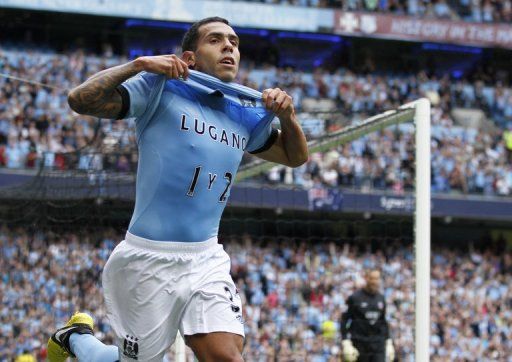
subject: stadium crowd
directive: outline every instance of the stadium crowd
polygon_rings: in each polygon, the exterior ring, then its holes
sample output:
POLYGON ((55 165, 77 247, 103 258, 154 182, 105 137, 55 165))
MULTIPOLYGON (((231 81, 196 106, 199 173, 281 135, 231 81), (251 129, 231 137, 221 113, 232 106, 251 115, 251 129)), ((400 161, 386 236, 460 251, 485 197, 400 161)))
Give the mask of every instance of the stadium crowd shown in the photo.
MULTIPOLYGON (((340 351, 339 323, 341 314, 346 309, 345 300, 353 290, 361 286, 363 267, 380 267, 383 273, 383 291, 387 300, 387 317, 400 361, 413 361, 414 289, 412 248, 398 240, 381 243, 377 250, 353 244, 340 244, 321 242, 256 240, 246 237, 223 240, 232 261, 232 274, 244 302, 244 314, 247 339, 244 354, 247 361, 339 361, 340 351)), ((112 230, 90 233, 56 235, 42 232, 28 233, 24 230, 2 226, 0 230, 0 266, 3 271, 0 288, 0 362, 7 362, 24 353, 29 353, 38 361, 44 361, 46 353, 45 342, 51 332, 64 323, 75 310, 88 311, 94 315, 97 336, 108 344, 113 340, 105 312, 100 283, 101 271, 109 255, 121 236, 112 230)), ((445 247, 434 247, 432 255, 431 292, 431 361, 512 361, 512 253, 490 248, 488 243, 484 250, 452 250, 445 247)))
POLYGON ((273 4, 340 9, 347 11, 366 11, 373 12, 392 13, 398 15, 410 15, 415 17, 470 21, 475 22, 508 22, 512 21, 512 0, 242 0, 242 1, 273 4))
MULTIPOLYGON (((317 68, 312 74, 268 66, 254 69, 246 63, 240 73, 239 82, 257 89, 279 86, 288 91, 294 98, 298 111, 303 110, 307 100, 328 99, 344 118, 353 122, 424 96, 433 99, 432 182, 434 192, 478 193, 488 195, 510 195, 512 191, 512 90, 509 83, 509 74, 494 72, 493 76, 485 72, 475 73, 471 79, 452 80, 447 76, 440 78, 424 73, 406 76, 357 74, 345 68, 332 73, 317 68), (494 127, 478 129, 455 124, 451 111, 456 107, 481 109, 494 123, 494 127)), ((99 128, 97 119, 72 113, 67 105, 65 91, 101 69, 127 60, 113 56, 91 56, 79 51, 68 54, 57 54, 50 52, 0 49, 0 73, 60 87, 54 89, 0 77, 0 167, 15 168, 33 168, 39 165, 60 169, 77 168, 109 168, 119 171, 134 171, 136 167, 135 139, 131 120, 103 121, 99 128), (107 151, 114 144, 117 156, 97 155, 98 150, 107 151), (73 158, 64 154, 81 149, 80 156, 73 158), (94 144, 96 130, 102 134, 94 144)), ((286 183, 309 188, 317 185, 392 188, 398 192, 409 189, 413 180, 413 133, 411 127, 401 127, 369 135, 348 145, 324 154, 313 154, 307 164, 295 171, 277 168, 268 173, 267 180, 273 183, 286 183)), ((309 138, 318 137, 339 127, 340 123, 322 119, 325 125, 315 132, 306 129, 309 138)), ((310 119, 319 116, 303 112, 310 119)))

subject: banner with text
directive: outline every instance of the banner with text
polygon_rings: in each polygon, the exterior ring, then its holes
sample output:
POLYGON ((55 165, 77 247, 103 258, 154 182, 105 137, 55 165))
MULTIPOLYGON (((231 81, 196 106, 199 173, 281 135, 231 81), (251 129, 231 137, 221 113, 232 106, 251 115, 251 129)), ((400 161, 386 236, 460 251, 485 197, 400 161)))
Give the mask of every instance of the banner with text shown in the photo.
POLYGON ((503 24, 488 24, 441 20, 425 19, 418 19, 413 17, 350 12, 334 11, 334 32, 339 34, 369 37, 377 37, 401 40, 428 41, 444 43, 451 43, 487 47, 499 47, 512 49, 512 26, 503 24))

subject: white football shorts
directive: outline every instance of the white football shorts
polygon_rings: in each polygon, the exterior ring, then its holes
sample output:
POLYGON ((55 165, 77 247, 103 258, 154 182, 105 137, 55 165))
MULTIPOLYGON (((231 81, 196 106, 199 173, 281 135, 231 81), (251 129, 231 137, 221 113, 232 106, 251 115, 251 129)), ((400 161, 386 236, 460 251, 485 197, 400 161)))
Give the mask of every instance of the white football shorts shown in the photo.
POLYGON ((117 339, 121 361, 156 361, 161 362, 166 351, 174 343, 178 329, 183 336, 200 333, 221 332, 228 332, 244 336, 241 300, 230 273, 230 258, 218 242, 216 237, 203 242, 163 242, 149 240, 127 233, 126 238, 114 249, 103 270, 102 281, 108 316, 117 339))

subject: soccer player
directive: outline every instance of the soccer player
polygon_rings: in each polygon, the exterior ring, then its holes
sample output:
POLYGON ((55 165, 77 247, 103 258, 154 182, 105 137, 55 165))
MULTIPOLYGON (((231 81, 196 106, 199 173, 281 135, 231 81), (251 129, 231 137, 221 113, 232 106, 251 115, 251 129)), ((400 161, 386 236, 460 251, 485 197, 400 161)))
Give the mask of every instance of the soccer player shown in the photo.
POLYGON ((265 90, 263 94, 232 82, 237 75, 240 59, 239 38, 225 19, 214 17, 195 22, 184 36, 182 44, 183 56, 170 55, 142 57, 128 63, 99 72, 71 91, 68 98, 71 108, 79 113, 105 118, 134 118, 139 154, 135 208, 125 239, 115 248, 103 271, 102 281, 109 318, 117 340, 117 347, 104 345, 93 336, 93 319, 85 313, 75 314, 67 324, 51 336, 48 349, 50 362, 63 361, 69 356, 88 361, 161 361, 167 349, 172 345, 179 329, 199 361, 242 361, 244 330, 240 297, 230 274, 230 259, 217 240, 219 222, 244 151, 252 153, 263 159, 294 167, 304 164, 308 157, 307 142, 296 117, 291 97, 278 88, 265 90), (281 131, 272 128, 270 124, 275 115, 279 118, 281 131))
POLYGON ((350 362, 356 361, 363 362, 376 362, 393 361, 395 357, 394 347, 390 337, 388 324, 385 318, 386 310, 386 305, 384 297, 379 291, 380 287, 381 277, 380 271, 376 269, 369 269, 365 271, 365 287, 355 292, 348 298, 347 303, 348 309, 342 316, 341 326, 343 355, 345 361, 350 362))

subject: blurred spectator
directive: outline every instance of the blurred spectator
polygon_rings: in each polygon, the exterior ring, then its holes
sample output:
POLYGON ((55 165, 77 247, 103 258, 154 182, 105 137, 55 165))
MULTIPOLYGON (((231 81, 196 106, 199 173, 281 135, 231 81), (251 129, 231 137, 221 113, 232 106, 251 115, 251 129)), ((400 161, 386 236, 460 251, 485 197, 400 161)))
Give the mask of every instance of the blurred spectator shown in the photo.
POLYGON ((37 362, 36 358, 31 354, 30 355, 29 351, 24 351, 21 355, 17 356, 14 362, 37 362))

